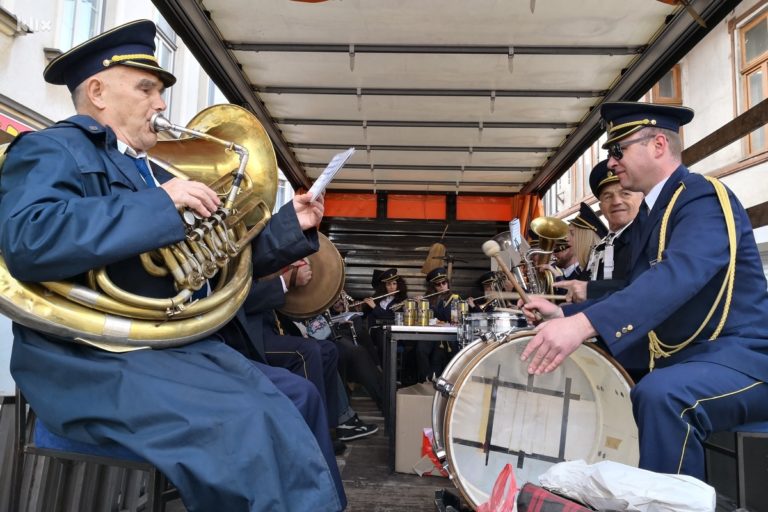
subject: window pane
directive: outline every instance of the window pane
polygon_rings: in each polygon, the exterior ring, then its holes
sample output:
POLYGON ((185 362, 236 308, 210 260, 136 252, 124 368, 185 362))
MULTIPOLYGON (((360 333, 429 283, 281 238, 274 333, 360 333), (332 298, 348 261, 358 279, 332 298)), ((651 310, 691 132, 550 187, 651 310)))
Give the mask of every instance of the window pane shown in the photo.
POLYGON ((674 71, 670 70, 662 77, 658 84, 659 86, 659 96, 663 98, 675 98, 677 95, 675 89, 674 71))
MULTIPOLYGON (((763 89, 764 73, 761 68, 747 76, 748 84, 749 107, 756 105, 765 98, 765 92, 763 89)), ((760 128, 750 134, 750 148, 752 153, 762 151, 765 147, 765 127, 760 128)))
POLYGON ((744 36, 746 61, 748 63, 761 55, 768 50, 768 18, 763 18, 758 24, 746 31, 744 36))
POLYGON ((87 40, 101 32, 101 15, 103 0, 64 0, 63 4, 62 23, 62 32, 60 48, 65 51, 87 40))
POLYGON ((748 83, 749 105, 752 106, 757 105, 765 96, 762 85, 764 78, 762 68, 748 75, 748 83))

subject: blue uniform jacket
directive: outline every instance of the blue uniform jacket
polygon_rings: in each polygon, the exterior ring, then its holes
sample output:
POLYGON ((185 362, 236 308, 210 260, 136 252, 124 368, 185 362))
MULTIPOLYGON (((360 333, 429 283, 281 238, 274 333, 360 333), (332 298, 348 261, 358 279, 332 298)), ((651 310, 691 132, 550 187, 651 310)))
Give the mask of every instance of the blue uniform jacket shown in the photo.
MULTIPOLYGON (((305 387, 291 388, 295 376, 251 363, 212 337, 172 349, 112 354, 15 324, 11 367, 13 375, 41 417, 54 432, 84 442, 116 441, 157 465, 183 492, 189 510, 213 510, 206 504, 215 502, 227 510, 241 510, 232 504, 242 497, 253 499, 252 510, 337 510, 343 507, 344 497, 337 471, 328 471, 334 457, 327 437, 325 414, 305 387), (165 443, 158 442, 157 432, 146 425, 161 421, 165 443), (277 454, 289 453, 302 462, 285 465, 277 454), (222 480, 222 474, 232 468, 244 468, 230 480, 222 480), (221 493, 214 483, 225 481, 232 494, 221 493), (317 443, 310 439, 316 431, 317 443)), ((75 116, 48 129, 18 137, 8 151, 0 183, 0 246, 11 273, 19 280, 36 281, 69 279, 81 281, 86 270, 106 265, 112 280, 129 291, 148 296, 165 297, 174 295, 171 279, 149 277, 135 255, 184 239, 181 219, 168 195, 161 188, 150 188, 140 177, 131 159, 118 151, 114 133, 87 116, 75 116)), ((293 207, 286 205, 253 242, 254 275, 267 275, 317 249, 316 232, 301 233, 293 207)), ((243 308, 222 330, 220 338, 247 340, 249 336, 243 308)), ((160 182, 169 177, 158 172, 160 182)))
MULTIPOLYGON (((110 276, 118 286, 137 294, 153 297, 167 297, 175 295, 172 278, 148 276, 136 255, 184 239, 184 229, 178 212, 167 194, 161 188, 149 188, 139 176, 131 159, 118 151, 114 134, 87 116, 74 116, 44 131, 27 134, 16 139, 8 150, 6 167, 20 170, 10 175, 4 175, 1 189, 0 218, 5 219, 0 239, 9 270, 17 279, 31 281, 71 279, 82 282, 86 271, 106 265, 110 276), (12 197, 5 194, 8 188, 25 191, 12 197), (23 141, 24 151, 14 151, 12 147, 23 141), (39 251, 40 246, 51 247, 50 251, 39 251), (61 154, 69 154, 71 159, 62 159, 61 154)), ((253 243, 254 276, 266 275, 317 250, 318 244, 316 230, 301 233, 293 207, 289 203, 276 214, 253 243)), ((222 336, 234 347, 264 345, 258 341, 246 342, 249 335, 244 313, 241 309, 229 325, 223 327, 222 336)), ((171 176, 162 170, 154 169, 159 182, 167 181, 171 176)), ((257 351, 252 358, 265 363, 263 351, 257 351)))
MULTIPOLYGON (((627 287, 600 300, 564 308, 567 315, 582 310, 619 362, 627 368, 647 368, 649 360, 647 333, 653 329, 665 344, 678 344, 695 332, 711 307, 722 282, 729 258, 727 231, 723 213, 713 187, 704 177, 680 166, 669 178, 647 219, 641 225, 638 218, 632 228, 632 251, 630 279, 627 287), (682 182, 685 188, 673 206, 667 231, 667 244, 662 260, 657 262, 661 221, 673 194, 682 182)), ((737 245, 735 281, 729 315, 720 336, 714 341, 708 341, 721 317, 721 305, 701 334, 691 345, 670 357, 656 360, 659 367, 686 361, 705 361, 719 364, 739 371, 759 380, 768 381, 768 293, 760 257, 745 209, 729 190, 729 197, 734 213, 737 245)))

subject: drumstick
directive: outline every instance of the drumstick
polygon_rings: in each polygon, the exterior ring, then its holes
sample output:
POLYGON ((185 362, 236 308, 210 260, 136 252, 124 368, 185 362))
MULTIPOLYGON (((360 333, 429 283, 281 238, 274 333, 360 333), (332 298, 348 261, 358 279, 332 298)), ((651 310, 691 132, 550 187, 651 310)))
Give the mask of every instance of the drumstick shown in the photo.
MULTIPOLYGON (((554 301, 566 301, 567 299, 566 295, 542 294, 532 294, 532 296, 554 301)), ((516 292, 496 292, 498 298, 505 299, 519 299, 520 295, 516 292)))
MULTIPOLYGON (((501 248, 499 244, 494 240, 488 240, 482 244, 482 250, 486 256, 494 258, 502 271, 520 296, 524 303, 530 303, 531 299, 522 287, 516 278, 509 269, 500 254, 501 248)), ((534 316, 539 322, 543 318, 538 311, 534 311, 534 316)))

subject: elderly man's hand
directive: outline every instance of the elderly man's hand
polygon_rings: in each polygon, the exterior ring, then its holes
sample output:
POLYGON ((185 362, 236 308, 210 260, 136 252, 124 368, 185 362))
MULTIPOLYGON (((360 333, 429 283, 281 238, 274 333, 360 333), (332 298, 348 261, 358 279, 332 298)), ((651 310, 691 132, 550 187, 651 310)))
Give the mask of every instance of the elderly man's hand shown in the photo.
POLYGON ((572 353, 580 346, 583 341, 595 335, 595 330, 587 318, 582 312, 574 316, 549 320, 539 325, 536 329, 537 333, 527 345, 521 356, 521 361, 526 361, 530 358, 528 373, 537 375, 553 371, 572 353))
POLYGON ((208 217, 218 208, 220 201, 218 195, 214 191, 204 184, 199 182, 174 178, 160 185, 170 197, 177 209, 185 208, 189 208, 203 217, 208 217))
POLYGON ((564 281, 557 281, 553 283, 553 287, 567 290, 565 297, 566 301, 576 303, 585 301, 587 297, 587 288, 588 282, 579 280, 566 280, 564 281))
POLYGON ((317 196, 313 202, 309 193, 299 195, 295 195, 293 199, 293 205, 302 230, 307 230, 313 228, 318 227, 322 219, 324 211, 324 194, 317 196))

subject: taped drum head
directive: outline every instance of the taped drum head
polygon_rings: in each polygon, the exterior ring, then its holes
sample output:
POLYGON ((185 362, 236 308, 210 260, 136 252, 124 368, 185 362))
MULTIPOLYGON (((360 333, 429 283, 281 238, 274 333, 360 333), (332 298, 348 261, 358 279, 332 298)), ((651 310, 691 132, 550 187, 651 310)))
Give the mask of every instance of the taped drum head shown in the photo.
POLYGON ((611 360, 596 350, 583 345, 552 373, 534 376, 527 373, 527 364, 520 361, 521 352, 534 333, 524 330, 505 343, 490 345, 475 357, 463 371, 448 402, 444 421, 445 443, 449 471, 455 483, 468 502, 475 507, 488 500, 495 480, 505 464, 512 463, 519 486, 526 482, 538 483, 538 477, 552 465, 561 461, 582 459, 589 463, 607 459, 635 466, 639 459, 638 439, 629 396, 631 384, 611 360))

